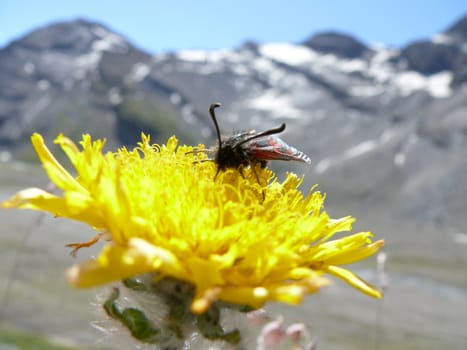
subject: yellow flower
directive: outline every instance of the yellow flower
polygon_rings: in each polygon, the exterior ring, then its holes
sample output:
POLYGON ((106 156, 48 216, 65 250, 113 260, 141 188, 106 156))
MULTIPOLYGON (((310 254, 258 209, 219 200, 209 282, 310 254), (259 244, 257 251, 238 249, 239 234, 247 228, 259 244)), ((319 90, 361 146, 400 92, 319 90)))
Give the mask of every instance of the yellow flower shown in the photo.
MULTIPOLYGON (((48 211, 55 215, 84 222, 110 238, 97 258, 67 269, 67 280, 74 287, 91 287, 145 273, 153 273, 156 279, 168 277, 191 283, 196 290, 191 309, 195 313, 204 313, 214 301, 219 300, 258 308, 268 301, 278 301, 293 304, 299 303, 306 294, 315 292, 330 282, 323 274, 330 274, 340 278, 364 293, 377 298, 383 297, 381 292, 342 266, 370 257, 382 247, 383 240, 372 242, 370 231, 334 238, 335 233, 350 230, 354 219, 349 216, 332 220, 323 208, 324 195, 317 191, 311 191, 305 196, 298 190, 301 180, 294 174, 289 174, 281 184, 269 169, 244 169, 243 176, 235 168, 222 172, 215 178, 216 164, 207 160, 205 155, 194 152, 192 146, 177 146, 176 137, 170 138, 166 145, 152 145, 148 136, 142 135, 142 140, 135 149, 103 153, 104 140, 92 141, 90 135, 83 135, 80 148, 61 134, 55 141, 64 151, 75 168, 76 177, 64 169, 50 152, 39 134, 33 134, 32 142, 48 175, 55 185, 62 190, 62 194, 56 195, 37 188, 25 189, 1 204, 5 208, 26 208, 48 211)), ((95 242, 97 238, 87 244, 75 245, 77 249, 95 242)))

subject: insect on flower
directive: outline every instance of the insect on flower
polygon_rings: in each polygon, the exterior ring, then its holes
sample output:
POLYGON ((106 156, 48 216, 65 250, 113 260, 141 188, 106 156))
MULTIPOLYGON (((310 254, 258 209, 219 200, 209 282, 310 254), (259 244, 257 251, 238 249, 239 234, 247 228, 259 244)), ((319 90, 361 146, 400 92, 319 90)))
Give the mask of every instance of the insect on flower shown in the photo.
POLYGON ((222 139, 214 109, 222 105, 219 103, 212 103, 209 109, 210 115, 215 127, 217 136, 217 146, 213 151, 205 150, 214 153, 214 160, 218 166, 216 174, 216 178, 220 171, 229 168, 237 168, 241 172, 242 166, 251 166, 254 170, 255 164, 260 163, 261 167, 265 167, 269 160, 283 160, 288 161, 292 160, 304 162, 309 164, 312 160, 307 155, 286 143, 278 137, 273 135, 278 134, 284 131, 287 125, 283 122, 280 126, 261 132, 250 130, 237 133, 227 138, 222 139))

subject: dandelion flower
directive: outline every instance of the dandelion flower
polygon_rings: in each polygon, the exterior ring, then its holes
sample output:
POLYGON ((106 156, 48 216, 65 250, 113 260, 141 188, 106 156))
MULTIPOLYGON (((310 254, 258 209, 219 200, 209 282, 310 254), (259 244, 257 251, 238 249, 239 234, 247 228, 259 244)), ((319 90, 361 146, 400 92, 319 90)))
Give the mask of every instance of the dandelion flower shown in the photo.
POLYGON ((122 148, 115 152, 103 152, 105 140, 92 141, 90 135, 83 135, 80 148, 62 134, 54 140, 63 150, 73 165, 75 176, 66 170, 53 156, 38 133, 30 139, 50 179, 62 191, 58 195, 36 188, 26 188, 1 204, 5 208, 26 208, 50 212, 54 215, 83 222, 94 228, 99 235, 88 243, 74 245, 77 249, 94 243, 102 235, 109 239, 96 258, 68 268, 66 275, 69 284, 82 289, 149 273, 155 281, 170 278, 194 286, 190 309, 193 314, 203 314, 217 301, 248 306, 257 310, 270 300, 296 305, 308 294, 317 292, 320 288, 330 283, 327 274, 338 277, 365 294, 379 299, 382 295, 380 291, 343 266, 366 258, 376 253, 383 245, 383 240, 373 241, 371 232, 363 232, 335 237, 337 233, 351 230, 354 218, 348 216, 337 219, 330 218, 324 209, 324 196, 313 188, 306 196, 298 188, 302 180, 291 172, 281 183, 268 168, 244 169, 241 173, 233 168, 216 174, 216 164, 206 160, 206 156, 195 152, 192 146, 179 146, 175 137, 171 137, 164 146, 151 144, 149 136, 142 135, 142 140, 135 149, 122 148))

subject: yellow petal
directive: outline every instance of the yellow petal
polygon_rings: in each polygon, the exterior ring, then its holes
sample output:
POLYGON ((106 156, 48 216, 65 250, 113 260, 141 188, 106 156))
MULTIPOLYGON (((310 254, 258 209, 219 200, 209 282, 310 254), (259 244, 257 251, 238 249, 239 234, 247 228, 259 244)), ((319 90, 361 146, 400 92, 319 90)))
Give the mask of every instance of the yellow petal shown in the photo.
POLYGON ((362 246, 358 247, 358 246, 353 249, 348 248, 334 255, 333 257, 326 260, 326 264, 331 265, 346 265, 363 260, 377 253, 384 245, 384 240, 379 240, 372 243, 362 246))
POLYGON ((326 268, 327 272, 343 280, 355 288, 366 294, 375 298, 382 298, 384 293, 374 286, 373 286, 361 278, 351 271, 347 269, 341 267, 335 266, 330 266, 326 268))
POLYGON ((177 258, 169 252, 154 246, 140 239, 135 238, 130 241, 128 246, 106 245, 96 260, 89 260, 81 264, 74 265, 66 271, 66 276, 69 284, 75 287, 86 288, 96 286, 142 274, 156 271, 179 279, 186 280, 187 276, 177 258))
POLYGON ((38 188, 29 188, 18 192, 10 198, 2 202, 1 205, 4 208, 18 208, 42 210, 46 210, 56 214, 64 210, 67 207, 64 205, 65 201, 62 197, 57 196, 38 188))
POLYGON ((60 188, 64 190, 82 191, 86 191, 61 165, 52 154, 46 146, 43 139, 41 135, 34 133, 31 138, 32 143, 51 181, 60 188))

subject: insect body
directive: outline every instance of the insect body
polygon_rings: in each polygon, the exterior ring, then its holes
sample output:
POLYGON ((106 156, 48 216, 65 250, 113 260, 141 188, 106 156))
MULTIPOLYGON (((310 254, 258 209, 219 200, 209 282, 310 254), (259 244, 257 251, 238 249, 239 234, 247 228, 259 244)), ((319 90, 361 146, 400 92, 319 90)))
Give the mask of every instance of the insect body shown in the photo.
POLYGON ((216 130, 218 143, 214 159, 218 166, 216 176, 222 170, 229 168, 240 168, 249 165, 253 167, 259 162, 264 168, 269 160, 284 160, 288 161, 293 160, 311 163, 311 159, 307 155, 286 143, 275 135, 284 131, 286 127, 285 123, 275 128, 260 132, 252 130, 238 133, 222 140, 219 128, 215 114, 215 108, 219 107, 221 103, 215 103, 210 106, 209 111, 216 130))

